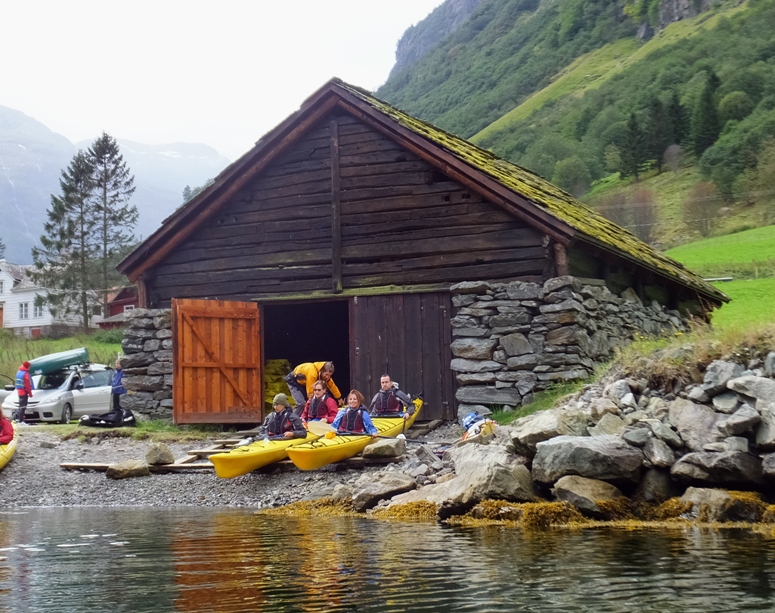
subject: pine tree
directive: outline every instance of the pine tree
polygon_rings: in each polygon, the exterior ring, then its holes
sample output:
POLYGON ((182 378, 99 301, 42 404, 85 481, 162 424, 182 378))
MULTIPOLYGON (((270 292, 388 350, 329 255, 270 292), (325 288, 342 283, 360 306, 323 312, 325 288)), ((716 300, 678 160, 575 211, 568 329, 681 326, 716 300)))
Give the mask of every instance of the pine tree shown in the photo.
POLYGON ((96 243, 94 206, 91 200, 93 185, 92 178, 94 170, 89 157, 85 152, 79 151, 74 157, 60 179, 61 195, 51 197, 51 205, 40 241, 42 246, 33 248, 32 254, 36 269, 32 274, 33 281, 47 289, 45 301, 54 315, 65 316, 75 314, 80 319, 84 332, 88 332, 93 309, 99 302, 99 298, 94 292, 95 268, 94 264, 100 254, 96 243))
POLYGON ((710 83, 706 83, 703 88, 692 115, 692 143, 694 151, 698 159, 708 148, 714 144, 720 133, 720 128, 718 114, 714 97, 713 89, 710 83))
POLYGON ((134 240, 133 229, 137 221, 138 215, 137 207, 128 203, 135 190, 134 180, 114 138, 104 132, 88 149, 88 154, 93 171, 92 178, 92 199, 96 216, 95 221, 99 244, 100 288, 103 298, 103 316, 108 317, 108 288, 120 283, 122 278, 115 270, 115 266, 134 240))
POLYGON ((637 182, 639 175, 640 166, 645 159, 646 147, 645 136, 639 125, 634 113, 631 113, 628 120, 624 136, 620 146, 621 164, 620 173, 623 177, 630 176, 634 176, 637 182))
POLYGON ((681 104, 677 93, 674 89, 668 102, 666 112, 670 122, 671 138, 671 144, 675 144, 682 145, 689 135, 689 128, 685 108, 681 104))
POLYGON ((647 143, 649 156, 654 159, 658 172, 661 173, 662 169, 664 152, 672 142, 672 132, 669 118, 665 107, 659 99, 655 97, 651 101, 649 107, 649 112, 647 136, 647 143))

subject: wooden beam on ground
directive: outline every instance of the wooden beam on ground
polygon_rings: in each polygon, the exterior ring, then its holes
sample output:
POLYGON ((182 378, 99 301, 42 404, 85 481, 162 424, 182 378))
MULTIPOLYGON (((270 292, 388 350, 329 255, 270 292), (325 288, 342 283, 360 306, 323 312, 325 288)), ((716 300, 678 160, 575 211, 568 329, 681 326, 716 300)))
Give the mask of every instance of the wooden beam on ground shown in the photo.
MULTIPOLYGON (((149 465, 150 472, 155 473, 176 472, 186 470, 192 470, 213 469, 213 464, 209 462, 200 462, 196 463, 156 465, 149 465)), ((91 463, 65 462, 60 464, 60 467, 66 470, 79 470, 83 471, 90 470, 101 472, 107 471, 109 467, 116 463, 91 463)))

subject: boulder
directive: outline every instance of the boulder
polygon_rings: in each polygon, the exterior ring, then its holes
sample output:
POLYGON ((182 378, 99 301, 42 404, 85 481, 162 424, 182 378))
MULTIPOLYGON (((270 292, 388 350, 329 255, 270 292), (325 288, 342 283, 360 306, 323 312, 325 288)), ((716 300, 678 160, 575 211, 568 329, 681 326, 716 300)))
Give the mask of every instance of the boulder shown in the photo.
POLYGON ((399 494, 413 490, 418 486, 415 479, 408 475, 395 471, 364 475, 359 478, 353 486, 352 504, 355 511, 363 512, 377 505, 380 500, 387 500, 399 494))
POLYGON ((548 440, 561 435, 581 436, 586 433, 586 415, 578 411, 573 412, 564 410, 560 408, 556 408, 538 412, 512 422, 512 440, 518 453, 531 457, 535 454, 536 446, 539 442, 548 440))
POLYGON ((117 480, 120 479, 149 476, 151 475, 148 465, 142 460, 127 460, 125 461, 109 465, 106 472, 106 477, 117 480))
POLYGON ((625 429, 625 423, 621 418, 614 414, 606 413, 595 426, 588 428, 590 436, 609 435, 618 435, 625 429))
POLYGON ((650 438, 646 443, 643 451, 646 459, 650 462, 653 467, 662 468, 668 468, 674 464, 675 460, 674 452, 665 442, 658 438, 650 438))
POLYGON ((740 408, 728 417, 720 419, 716 425, 719 432, 725 437, 730 437, 745 433, 751 430, 761 422, 761 416, 754 408, 747 404, 743 404, 740 408))
POLYGON ((491 360, 493 352, 498 340, 487 339, 465 338, 458 338, 452 342, 451 349, 454 356, 462 358, 477 360, 491 360))
POLYGON ((628 444, 618 436, 603 435, 594 437, 559 436, 537 444, 537 452, 532 464, 532 475, 535 480, 545 483, 552 483, 565 475, 576 475, 596 479, 618 482, 637 482, 639 478, 644 456, 641 450, 628 444))
POLYGON ((703 446, 708 443, 717 441, 723 438, 718 432, 716 425, 722 416, 716 413, 710 407, 679 398, 671 403, 669 413, 670 424, 674 427, 687 447, 693 451, 701 451, 703 446))
POLYGON ((677 433, 668 425, 656 419, 647 419, 645 421, 649 426, 654 435, 668 444, 672 449, 678 449, 684 445, 683 441, 677 433))
POLYGON ((145 461, 149 465, 163 465, 172 464, 175 462, 175 458, 169 448, 164 443, 156 442, 151 443, 147 452, 145 461))
POLYGON ((501 405, 508 404, 513 406, 517 406, 521 405, 522 397, 516 389, 511 388, 501 389, 497 389, 493 387, 485 386, 470 385, 459 388, 456 392, 456 399, 461 403, 493 405, 501 405))
POLYGON ((759 485, 763 483, 761 460, 747 453, 732 451, 723 452, 694 452, 683 456, 675 462, 671 468, 671 474, 675 480, 689 483, 693 482, 746 487, 759 485))
POLYGON ((731 390, 750 398, 756 399, 758 409, 765 405, 775 403, 775 380, 768 378, 748 375, 732 379, 728 381, 727 386, 731 390))
POLYGON ((440 471, 443 467, 443 463, 437 455, 426 445, 419 445, 414 451, 414 455, 418 460, 427 465, 434 471, 440 471))
POLYGON ((771 480, 775 480, 775 453, 770 453, 762 456, 762 469, 763 475, 766 479, 771 480))
POLYGON ((632 427, 624 432, 623 432, 622 437, 627 443, 636 447, 643 448, 646 444, 653 436, 653 435, 649 428, 643 427, 632 427))
POLYGON ((721 413, 730 414, 734 412, 740 404, 740 401, 736 393, 729 391, 728 390, 713 397, 712 402, 714 410, 721 413))
POLYGON ((665 469, 652 468, 645 471, 633 498, 654 504, 661 504, 676 495, 676 483, 671 479, 669 471, 665 469))
POLYGON ((478 373, 485 372, 492 372, 500 370, 502 365, 497 362, 490 360, 475 360, 459 358, 454 358, 450 364, 450 369, 456 372, 478 373))
POLYGON ((604 481, 577 476, 569 475, 559 479, 552 490, 553 494, 558 501, 568 502, 585 514, 598 518, 604 518, 603 513, 597 503, 606 500, 612 500, 623 497, 622 492, 616 487, 604 481))
POLYGON ((710 363, 705 371, 702 388, 711 398, 727 390, 727 384, 730 380, 741 376, 743 371, 743 367, 737 363, 720 360, 716 360, 710 363))
POLYGON ((739 521, 756 522, 761 520, 765 504, 759 499, 757 494, 748 493, 743 497, 734 495, 727 491, 719 489, 689 487, 681 498, 681 501, 691 503, 692 507, 690 512, 695 518, 699 518, 704 521, 739 521))
POLYGON ((380 457, 385 458, 393 458, 402 456, 406 451, 406 440, 395 438, 390 439, 377 439, 371 443, 363 450, 362 455, 364 457, 376 458, 380 457))
POLYGON ((351 502, 353 491, 349 486, 340 483, 334 486, 331 495, 332 500, 336 504, 341 504, 351 502))
POLYGON ((775 450, 775 404, 769 404, 761 407, 760 412, 761 421, 756 431, 756 436, 755 441, 756 445, 760 450, 767 451, 771 451, 775 450))
POLYGON ((486 499, 498 499, 519 502, 532 502, 538 500, 529 470, 502 447, 495 445, 466 445, 447 452, 455 467, 456 476, 447 481, 426 486, 420 489, 395 496, 390 500, 390 506, 420 501, 428 501, 444 507, 446 515, 467 511, 480 501, 486 499))
POLYGON ((500 343, 508 356, 516 356, 535 352, 526 337, 520 333, 513 333, 500 338, 500 343))

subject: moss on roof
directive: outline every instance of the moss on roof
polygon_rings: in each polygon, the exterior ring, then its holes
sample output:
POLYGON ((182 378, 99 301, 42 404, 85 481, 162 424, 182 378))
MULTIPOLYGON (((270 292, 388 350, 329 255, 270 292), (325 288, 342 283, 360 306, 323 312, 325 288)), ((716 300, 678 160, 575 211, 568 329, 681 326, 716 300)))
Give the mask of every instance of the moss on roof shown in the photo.
POLYGON ((528 170, 498 157, 492 153, 426 122, 415 118, 376 98, 365 90, 336 79, 333 82, 402 126, 440 146, 472 167, 488 175, 509 189, 529 200, 560 221, 575 229, 581 240, 586 240, 624 256, 638 260, 648 267, 680 282, 718 301, 729 301, 728 297, 696 274, 684 268, 682 264, 662 254, 625 229, 612 222, 559 188, 528 170))

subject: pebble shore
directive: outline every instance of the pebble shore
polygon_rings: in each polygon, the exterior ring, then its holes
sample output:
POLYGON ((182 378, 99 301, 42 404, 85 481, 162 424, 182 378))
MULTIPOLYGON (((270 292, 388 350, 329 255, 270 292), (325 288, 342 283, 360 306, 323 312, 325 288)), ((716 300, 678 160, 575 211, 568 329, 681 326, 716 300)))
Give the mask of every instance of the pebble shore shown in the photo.
MULTIPOLYGON (((152 475, 148 477, 117 480, 107 478, 105 472, 68 470, 59 467, 62 462, 111 463, 135 459, 144 459, 150 443, 126 438, 90 438, 83 442, 76 439, 62 440, 44 428, 31 427, 23 429, 15 455, 0 473, 0 489, 3 493, 2 508, 93 506, 144 506, 151 507, 184 506, 265 508, 282 505, 308 498, 316 498, 330 495, 335 485, 352 483, 365 472, 379 472, 387 468, 379 465, 353 469, 333 465, 309 472, 302 472, 292 467, 252 473, 232 479, 219 479, 212 470, 203 470, 152 475)), ((181 458, 190 450, 209 447, 213 441, 167 443, 174 457, 181 458)), ((454 434, 460 429, 452 424, 443 428, 439 435, 429 437, 442 440, 445 434, 454 434)))

